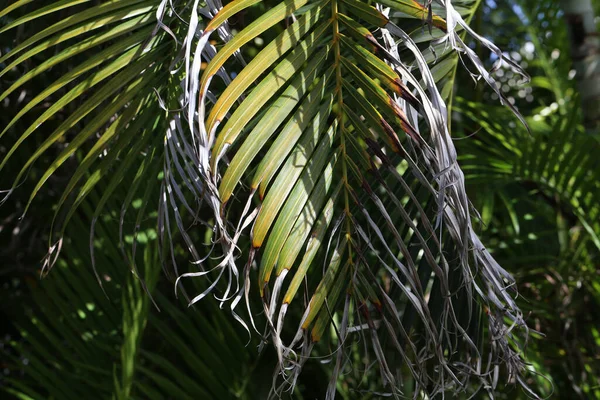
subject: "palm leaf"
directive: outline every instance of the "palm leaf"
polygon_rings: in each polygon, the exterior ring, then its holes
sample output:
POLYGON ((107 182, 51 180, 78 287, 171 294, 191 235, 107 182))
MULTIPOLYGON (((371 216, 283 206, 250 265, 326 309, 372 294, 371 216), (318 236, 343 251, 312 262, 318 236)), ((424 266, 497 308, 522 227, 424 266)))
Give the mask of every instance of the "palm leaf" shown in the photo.
MULTIPOLYGON (((157 279, 161 271, 157 237, 153 228, 144 229, 144 239, 138 238, 137 262, 145 267, 139 272, 145 286, 124 267, 119 241, 116 236, 102 235, 103 241, 94 243, 97 264, 102 272, 104 291, 100 289, 91 270, 82 266, 88 262, 88 219, 92 217, 94 208, 89 200, 81 206, 85 218, 74 218, 68 229, 62 254, 52 274, 41 283, 30 278, 27 293, 34 300, 33 307, 22 307, 28 312, 13 319, 20 335, 12 338, 3 351, 6 356, 6 366, 11 372, 3 382, 2 390, 21 398, 39 399, 54 398, 74 399, 83 397, 95 399, 106 398, 126 399, 135 398, 252 398, 251 394, 262 383, 246 384, 253 372, 251 361, 255 363, 255 352, 245 349, 241 338, 214 303, 206 302, 187 313, 180 310, 181 303, 163 294, 157 286, 157 279), (147 290, 163 312, 152 306, 147 290)), ((98 233, 114 232, 120 223, 106 212, 97 224, 98 233)), ((89 198, 97 197, 93 191, 89 198)))
MULTIPOLYGON (((416 390, 434 393, 451 388, 465 387, 472 370, 484 377, 491 372, 476 363, 465 369, 464 360, 481 352, 466 330, 482 305, 490 310, 487 332, 499 340, 497 357, 509 359, 510 375, 521 368, 519 359, 501 330, 503 314, 518 325, 524 325, 517 306, 505 290, 512 285, 510 276, 494 262, 472 230, 463 177, 448 135, 445 106, 423 54, 412 38, 376 8, 354 0, 307 2, 301 0, 283 2, 255 20, 224 44, 201 72, 199 54, 222 22, 255 2, 238 0, 228 4, 209 23, 185 62, 190 71, 182 83, 188 93, 177 121, 187 119, 189 126, 177 123, 179 148, 195 145, 199 177, 205 184, 204 198, 214 211, 216 238, 222 257, 217 280, 229 278, 221 298, 233 298, 232 310, 251 287, 248 270, 256 259, 258 266, 258 291, 263 301, 268 328, 281 362, 277 372, 288 376, 277 392, 294 382, 315 343, 321 340, 333 315, 339 313, 338 340, 343 344, 350 327, 365 326, 370 350, 379 363, 383 384, 389 383, 395 396, 400 388, 380 342, 385 336, 415 378, 416 390), (210 91, 212 79, 241 47, 291 15, 294 21, 238 72, 224 91, 213 97, 210 91), (235 252, 244 233, 252 240, 240 289, 238 279, 242 274, 235 252), (399 37, 420 73, 415 76, 406 63, 400 62, 393 36, 399 37), (304 311, 295 332, 285 339, 286 316, 292 308, 304 311), (308 302, 298 305, 298 288, 306 279, 308 302), (455 308, 466 299, 467 311, 459 314, 455 308), (414 328, 424 335, 417 342, 410 336, 414 328), (378 28, 382 34, 383 46, 371 32, 378 28), (393 289, 384 289, 384 281, 392 281, 393 289), (412 216, 405 212, 406 207, 415 207, 412 216), (314 268, 324 262, 323 274, 314 268), (435 199, 434 204, 424 205, 427 198, 435 199), (414 245, 422 251, 411 252, 414 245), (403 319, 414 312, 415 318, 403 319)), ((440 35, 451 47, 462 50, 492 87, 496 85, 475 54, 464 45, 454 27, 456 22, 477 38, 450 4, 442 2, 454 25, 440 35)), ((414 17, 416 8, 424 19, 431 11, 415 2, 390 2, 389 7, 414 17)), ((341 369, 342 356, 337 362, 332 385, 341 369)), ((182 274, 181 278, 205 275, 203 271, 182 274)), ((437 28, 447 28, 436 13, 437 28)), ((192 304, 205 296, 206 292, 192 299, 192 304)), ((493 51, 500 51, 484 40, 493 51)))
MULTIPOLYGON (((170 52, 168 40, 163 40, 164 32, 153 32, 156 6, 151 2, 131 1, 108 2, 80 10, 33 35, 4 55, 0 60, 5 64, 0 76, 19 68, 38 54, 56 48, 60 50, 12 83, 0 96, 3 100, 30 81, 56 65, 80 61, 82 54, 90 55, 26 103, 0 133, 3 140, 14 137, 14 142, 0 164, 0 169, 4 169, 20 147, 53 118, 63 108, 72 107, 75 102, 81 102, 71 114, 38 145, 37 149, 23 165, 15 180, 16 186, 39 158, 58 143, 67 142, 68 146, 57 156, 34 188, 25 211, 50 176, 78 151, 85 149, 90 138, 99 135, 95 146, 86 150, 87 154, 65 191, 57 209, 57 215, 63 212, 70 195, 76 195, 75 205, 70 208, 70 216, 95 184, 110 171, 106 162, 99 162, 103 154, 108 153, 113 162, 132 148, 138 151, 130 153, 130 162, 134 162, 147 147, 150 131, 141 123, 151 124, 149 116, 159 125, 161 119, 157 104, 149 101, 153 96, 153 88, 159 86, 160 80, 168 77, 168 71, 163 66, 170 52), (19 135, 9 135, 27 115, 29 120, 34 109, 50 99, 53 103, 19 135), (82 187, 79 182, 91 167, 97 171, 82 187), (64 42, 73 43, 65 48, 56 47, 64 42), (93 54, 97 46, 104 48, 93 54), (78 129, 77 135, 72 135, 73 129, 78 129)), ((6 25, 3 32, 65 8, 76 7, 81 1, 63 1, 46 7, 38 8, 6 25)), ((122 171, 111 179, 116 180, 123 178, 122 171)), ((63 236, 65 223, 58 234, 59 238, 63 236)))
MULTIPOLYGON (((121 216, 121 226, 128 203, 141 192, 140 181, 153 180, 159 160, 164 159, 158 215, 159 249, 168 248, 178 286, 182 278, 209 277, 211 282, 190 301, 192 305, 213 291, 249 331, 246 320, 235 310, 245 296, 251 325, 257 329, 249 298, 255 285, 262 300, 268 335, 276 346, 279 362, 276 373, 286 377, 274 387, 274 394, 293 385, 316 343, 324 340, 340 344, 327 397, 332 397, 354 335, 362 338, 367 355, 376 359, 382 383, 396 398, 404 390, 396 375, 405 367, 414 379, 413 392, 434 395, 449 389, 471 391, 470 377, 477 376, 476 387, 494 388, 494 366, 502 360, 510 376, 520 381, 519 335, 509 325, 527 329, 514 299, 512 277, 495 262, 473 231, 464 180, 448 130, 447 107, 437 82, 448 78, 451 88, 457 51, 503 99, 492 75, 460 37, 466 33, 513 66, 495 45, 473 32, 463 18, 472 14, 477 1, 449 2, 385 1, 386 9, 356 0, 287 0, 269 8, 232 36, 227 19, 258 4, 259 0, 235 0, 224 6, 213 0, 200 9, 198 0, 173 6, 165 0, 158 4, 144 0, 116 0, 80 10, 28 38, 0 59, 11 62, 1 74, 66 40, 81 39, 15 82, 2 96, 8 96, 35 75, 107 41, 111 47, 78 65, 29 102, 0 134, 0 138, 48 95, 54 103, 16 138, 0 170, 27 139, 62 108, 81 98, 82 103, 40 145, 16 177, 12 192, 32 164, 52 146, 68 138, 68 146, 55 158, 32 192, 31 200, 51 175, 98 134, 95 144, 85 153, 62 198, 56 215, 65 214, 58 243, 51 246, 47 267, 55 261, 66 224, 103 177, 110 179, 92 217, 92 231, 103 207, 138 162, 121 216), (180 274, 175 253, 175 229, 181 235, 198 270, 180 274), (186 225, 191 221, 211 227, 214 246, 202 252, 186 225), (242 56, 244 46, 264 36, 271 39, 247 64, 242 56), (212 215, 196 215, 202 204, 212 209, 212 215), (206 256, 221 257, 217 266, 207 265, 206 256), (83 121, 82 129, 71 139, 67 134, 83 121), (492 347, 477 339, 482 329, 492 347), (210 19, 200 31, 200 13, 210 19), (154 13, 159 20, 153 29, 148 20, 154 13), (211 42, 215 30, 223 43, 211 42), (173 44, 183 45, 176 57, 173 44), (182 23, 178 12, 184 12, 188 20, 182 23)), ((81 2, 61 1, 33 10, 5 27, 5 31, 81 2)), ((126 396, 132 383, 125 372, 121 392, 126 396)), ((136 216, 138 226, 144 214, 145 203, 136 216)), ((141 196, 146 200, 153 190, 147 188, 141 196)))
POLYGON ((486 133, 481 133, 471 140, 459 142, 464 154, 471 154, 460 159, 470 186, 479 188, 473 200, 482 205, 482 217, 487 226, 486 232, 487 242, 496 249, 495 254, 506 265, 510 265, 518 279, 527 281, 530 288, 523 295, 527 300, 522 307, 530 312, 537 326, 542 326, 546 338, 543 342, 556 343, 557 348, 549 348, 540 342, 533 345, 529 360, 542 375, 536 379, 539 391, 547 395, 570 396, 578 385, 593 394, 597 374, 579 375, 578 371, 589 370, 594 363, 590 357, 593 352, 583 348, 595 348, 595 328, 583 329, 575 337, 564 337, 564 331, 570 329, 565 321, 577 321, 578 326, 589 326, 587 309, 594 307, 598 300, 598 288, 595 282, 594 260, 599 256, 598 231, 599 189, 596 178, 600 172, 597 159, 588 156, 598 151, 598 142, 584 133, 582 126, 577 123, 580 113, 576 100, 567 105, 568 115, 537 113, 528 118, 532 127, 533 137, 520 129, 509 130, 511 117, 500 108, 487 106, 485 118, 478 111, 480 106, 459 98, 454 109, 464 117, 460 125, 467 133, 481 126, 486 133), (552 362, 550 354, 562 353, 573 341, 580 344, 579 350, 566 352, 561 358, 574 360, 567 364, 552 362), (560 381, 561 374, 578 377, 566 384, 560 381), (575 283, 565 291, 563 284, 570 281, 575 283), (589 378, 591 383, 580 384, 589 378), (564 292, 571 296, 566 301, 564 292), (565 312, 556 313, 564 306, 565 312))

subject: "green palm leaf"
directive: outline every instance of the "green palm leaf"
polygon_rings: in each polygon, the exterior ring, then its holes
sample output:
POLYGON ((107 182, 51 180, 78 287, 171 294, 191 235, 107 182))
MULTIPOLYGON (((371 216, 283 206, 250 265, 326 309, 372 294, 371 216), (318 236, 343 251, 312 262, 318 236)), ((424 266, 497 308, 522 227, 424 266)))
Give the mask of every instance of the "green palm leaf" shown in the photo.
MULTIPOLYGON (((152 228, 145 230, 145 239, 134 239, 140 248, 136 256, 130 253, 143 267, 140 277, 144 279, 145 287, 121 265, 123 261, 118 239, 103 235, 104 240, 95 244, 96 262, 101 269, 104 292, 99 287, 91 270, 82 267, 88 260, 87 218, 92 218, 94 210, 90 202, 83 202, 82 207, 84 218, 75 218, 69 226, 61 258, 50 276, 40 283, 30 279, 27 291, 34 301, 34 307, 22 307, 28 314, 16 316, 15 321, 20 337, 12 338, 3 351, 5 367, 11 369, 11 374, 3 382, 2 390, 19 398, 38 399, 57 398, 66 399, 87 398, 94 399, 109 398, 120 399, 143 398, 254 398, 251 394, 260 384, 245 385, 253 371, 247 368, 255 359, 256 353, 246 349, 224 314, 219 312, 216 304, 207 302, 187 312, 180 310, 180 303, 162 294, 157 284, 161 268, 157 238, 152 228), (148 291, 164 313, 152 306, 148 291), (19 357, 9 356, 16 351, 19 357)), ((107 214, 97 224, 98 232, 114 232, 119 222, 107 214)), ((99 193, 92 193, 90 201, 99 193)))
MULTIPOLYGON (((3 140, 10 138, 13 130, 43 102, 52 101, 52 105, 23 132, 16 136, 10 149, 0 164, 0 169, 4 169, 22 144, 49 122, 59 110, 81 101, 80 106, 41 143, 23 166, 8 194, 12 192, 36 160, 58 143, 65 142, 69 144, 43 174, 32 192, 29 204, 51 175, 78 151, 85 149, 89 139, 98 134, 99 139, 94 147, 90 149, 63 195, 56 215, 61 213, 70 195, 77 195, 76 204, 69 209, 71 215, 95 184, 110 171, 106 162, 99 162, 104 153, 111 154, 106 158, 114 160, 132 148, 137 148, 137 152, 130 153, 130 162, 134 162, 147 147, 151 114, 156 119, 158 108, 154 101, 150 102, 154 88, 169 75, 167 69, 163 68, 170 50, 169 40, 163 40, 164 32, 153 32, 156 7, 152 2, 132 1, 108 2, 79 11, 39 32, 15 47, 0 59, 5 63, 0 75, 5 75, 40 53, 45 52, 66 41, 80 40, 65 48, 20 77, 1 94, 0 98, 5 99, 32 79, 59 64, 81 59, 80 54, 90 55, 28 102, 0 133, 3 140), (88 179, 86 186, 77 186, 80 180, 91 168, 96 170, 95 177, 88 179), (96 46, 103 46, 102 50, 94 54, 96 46), (75 128, 79 132, 73 136, 75 128)), ((62 1, 50 6, 37 9, 5 26, 5 31, 62 9, 77 6, 81 1, 62 1)), ((57 235, 62 237, 66 223, 57 235)), ((113 180, 122 179, 122 174, 113 180)))
MULTIPOLYGON (((526 187, 530 185, 534 191, 542 193, 549 198, 556 198, 560 207, 564 207, 578 219, 585 232, 584 237, 599 251, 600 247, 598 216, 600 209, 600 185, 595 178, 600 167, 596 158, 592 156, 599 147, 596 140, 583 134, 580 129, 573 129, 574 122, 578 115, 578 110, 575 106, 569 110, 569 114, 560 120, 556 114, 544 118, 539 115, 531 117, 529 123, 536 131, 536 135, 532 137, 527 136, 526 132, 516 130, 511 134, 507 134, 502 123, 510 118, 503 109, 495 108, 488 109, 487 118, 477 114, 475 110, 475 104, 459 98, 457 110, 486 130, 490 135, 484 139, 474 140, 465 145, 475 157, 465 157, 463 164, 465 169, 480 172, 469 175, 474 184, 484 184, 494 179, 496 189, 488 192, 489 196, 504 195, 499 188, 517 182, 526 187), (481 165, 481 161, 485 161, 485 166, 481 165)), ((508 205, 507 207, 517 231, 519 222, 508 205)))

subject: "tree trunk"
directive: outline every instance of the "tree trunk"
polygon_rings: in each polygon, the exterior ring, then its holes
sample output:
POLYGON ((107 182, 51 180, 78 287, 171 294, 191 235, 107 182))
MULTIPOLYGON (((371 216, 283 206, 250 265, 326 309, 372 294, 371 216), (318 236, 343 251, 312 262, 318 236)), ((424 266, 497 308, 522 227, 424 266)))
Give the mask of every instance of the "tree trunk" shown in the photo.
POLYGON ((590 0, 562 0, 563 7, 571 41, 571 54, 578 82, 584 118, 585 129, 590 133, 599 134, 600 130, 600 38, 597 32, 594 20, 594 11, 590 0))

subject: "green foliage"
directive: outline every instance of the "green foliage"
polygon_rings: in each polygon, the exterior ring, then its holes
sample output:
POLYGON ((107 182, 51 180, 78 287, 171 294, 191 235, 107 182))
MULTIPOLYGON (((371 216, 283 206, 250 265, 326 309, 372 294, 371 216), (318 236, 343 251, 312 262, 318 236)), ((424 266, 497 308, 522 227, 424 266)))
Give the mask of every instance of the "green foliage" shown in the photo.
MULTIPOLYGON (((494 261, 487 249, 519 278, 535 330, 559 329, 589 322, 576 307, 597 307, 600 291, 593 278, 600 245, 598 163, 592 152, 599 144, 576 129, 579 117, 566 61, 555 67, 552 54, 538 53, 530 66, 537 104, 516 104, 532 128, 529 136, 508 109, 489 104, 488 96, 511 97, 489 71, 489 53, 516 68, 497 48, 468 28, 481 1, 454 1, 456 26, 447 26, 449 8, 407 0, 385 0, 386 10, 355 0, 261 2, 256 0, 234 0, 223 7, 216 1, 199 10, 198 2, 119 0, 104 2, 73 0, 43 6, 22 0, 0 11, 5 33, 32 29, 0 57, 1 75, 10 82, 0 95, 11 118, 0 135, 4 148, 0 169, 11 172, 10 202, 33 177, 32 194, 14 209, 42 219, 51 228, 43 272, 55 266, 48 279, 30 284, 27 317, 17 318, 19 331, 9 346, 14 368, 3 389, 21 398, 82 398, 94 387, 98 398, 260 398, 284 394, 300 398, 392 396, 494 391, 498 363, 503 363, 502 376, 546 395, 552 391, 549 382, 535 374, 523 375, 521 328, 527 328, 514 297, 512 277, 494 261), (465 89, 469 77, 457 69, 459 49, 464 63, 495 90, 465 89), (482 214, 484 245, 475 234, 464 182, 482 214), (459 141, 460 169, 447 127, 454 112, 453 134, 466 136, 481 129, 475 137, 459 141), (172 283, 159 279, 161 264, 189 308, 185 311, 171 293, 172 283), (251 344, 246 346, 243 328, 251 333, 251 344), (55 216, 42 215, 53 206, 55 216)), ((581 338, 575 333, 556 346, 529 341, 530 361, 539 373, 548 375, 559 394, 597 395, 596 367, 598 328, 591 326, 581 338), (573 361, 567 368, 570 382, 560 378, 561 365, 553 361, 566 354, 573 361)), ((508 6, 478 14, 477 22, 497 15, 523 28, 539 52, 542 36, 528 17, 539 11, 524 3, 519 13, 508 6)), ((553 40, 560 42, 565 33, 557 29, 553 40)), ((559 18, 552 5, 543 11, 559 18)))
POLYGON ((553 2, 515 2, 520 8, 501 7, 486 10, 486 18, 503 21, 502 27, 489 32, 503 36, 499 29, 523 35, 527 41, 513 39, 502 45, 519 53, 532 78, 530 88, 511 88, 510 69, 503 69, 505 90, 525 116, 531 129, 530 134, 516 124, 509 113, 485 100, 477 103, 457 98, 454 131, 470 139, 456 141, 472 198, 482 215, 482 234, 498 260, 520 280, 521 307, 529 316, 530 326, 544 335, 535 334, 529 344, 528 359, 542 376, 531 382, 541 394, 558 398, 598 398, 600 385, 597 358, 600 353, 600 343, 597 338, 598 322, 590 311, 598 307, 598 281, 600 186, 598 182, 600 164, 596 155, 600 150, 598 139, 584 134, 579 102, 572 77, 565 26, 558 5, 553 2))
MULTIPOLYGON (((28 318, 18 318, 19 335, 11 340, 12 370, 6 379, 4 389, 20 398, 44 399, 107 398, 123 399, 138 398, 160 399, 172 397, 184 399, 203 398, 257 398, 261 384, 250 379, 258 358, 253 346, 244 347, 243 338, 214 302, 206 302, 184 312, 176 302, 155 288, 161 269, 157 237, 153 229, 138 235, 137 262, 143 266, 142 277, 148 292, 144 291, 140 282, 123 265, 123 250, 114 236, 118 223, 111 215, 105 215, 95 227, 102 239, 95 244, 96 262, 101 268, 102 289, 89 267, 88 242, 88 227, 83 216, 74 220, 69 226, 60 258, 50 276, 42 282, 31 280, 29 294, 33 300, 31 308, 23 306, 28 318)), ((91 217, 94 209, 85 201, 82 206, 87 217, 91 217)))

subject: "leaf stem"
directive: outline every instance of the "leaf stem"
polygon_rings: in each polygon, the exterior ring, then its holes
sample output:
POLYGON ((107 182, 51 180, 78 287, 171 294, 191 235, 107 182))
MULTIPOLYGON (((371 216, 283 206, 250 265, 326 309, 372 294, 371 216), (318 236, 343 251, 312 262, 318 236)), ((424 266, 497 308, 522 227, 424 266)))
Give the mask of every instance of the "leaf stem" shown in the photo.
POLYGON ((350 201, 348 193, 349 188, 347 166, 345 161, 347 157, 343 111, 342 77, 341 68, 341 60, 340 37, 338 18, 338 0, 331 0, 332 16, 333 38, 334 61, 336 77, 336 86, 335 90, 337 95, 337 114, 338 128, 340 132, 340 143, 342 154, 342 175, 343 183, 345 187, 344 194, 346 221, 346 236, 348 245, 349 257, 350 262, 352 262, 352 250, 351 245, 352 241, 350 236, 351 228, 351 222, 350 201))

